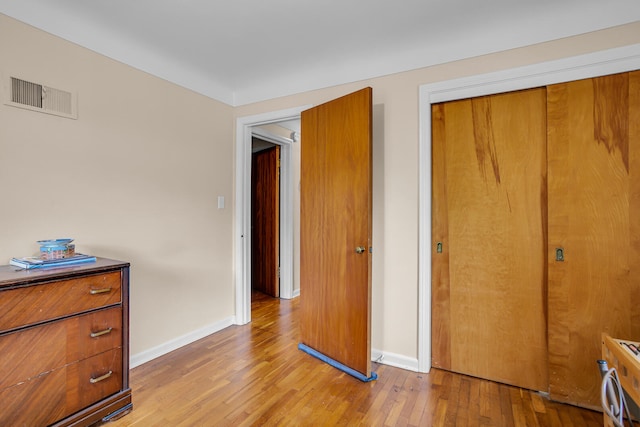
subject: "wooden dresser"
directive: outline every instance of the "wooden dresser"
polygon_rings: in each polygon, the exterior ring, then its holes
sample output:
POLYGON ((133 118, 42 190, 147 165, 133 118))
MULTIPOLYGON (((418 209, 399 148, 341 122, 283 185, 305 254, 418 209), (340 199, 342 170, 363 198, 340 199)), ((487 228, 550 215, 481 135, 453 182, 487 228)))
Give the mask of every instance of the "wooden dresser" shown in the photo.
POLYGON ((96 262, 64 268, 25 271, 12 266, 0 266, 0 426, 86 426, 120 416, 132 409, 129 379, 129 263, 99 258, 96 262))

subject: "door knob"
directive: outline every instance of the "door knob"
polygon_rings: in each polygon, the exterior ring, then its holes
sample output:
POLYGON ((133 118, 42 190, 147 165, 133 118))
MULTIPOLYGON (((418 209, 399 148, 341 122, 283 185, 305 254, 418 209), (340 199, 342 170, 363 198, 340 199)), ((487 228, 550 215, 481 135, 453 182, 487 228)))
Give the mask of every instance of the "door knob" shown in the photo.
POLYGON ((357 247, 356 247, 355 251, 357 254, 361 254, 365 252, 366 251, 365 247, 359 246, 357 247))

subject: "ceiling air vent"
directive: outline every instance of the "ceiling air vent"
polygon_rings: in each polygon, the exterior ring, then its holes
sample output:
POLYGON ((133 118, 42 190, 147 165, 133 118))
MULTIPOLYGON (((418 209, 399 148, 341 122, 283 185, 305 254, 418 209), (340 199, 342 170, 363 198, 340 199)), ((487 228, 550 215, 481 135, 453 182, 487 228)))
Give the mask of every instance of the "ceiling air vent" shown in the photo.
POLYGON ((13 106, 74 119, 76 119, 77 115, 75 103, 75 94, 70 92, 50 87, 42 84, 31 82, 14 77, 10 77, 9 97, 4 104, 13 106))

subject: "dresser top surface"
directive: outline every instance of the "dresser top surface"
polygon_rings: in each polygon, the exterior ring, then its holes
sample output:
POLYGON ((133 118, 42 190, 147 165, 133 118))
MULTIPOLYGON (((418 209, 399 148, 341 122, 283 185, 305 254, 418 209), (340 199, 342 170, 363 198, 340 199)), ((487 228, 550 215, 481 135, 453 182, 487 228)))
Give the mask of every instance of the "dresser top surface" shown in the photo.
POLYGON ((104 258, 97 258, 95 262, 59 268, 49 268, 26 270, 10 265, 4 265, 0 266, 0 289, 14 285, 36 282, 60 279, 71 278, 75 276, 93 273, 98 273, 102 271, 112 270, 117 268, 128 267, 130 263, 104 258))

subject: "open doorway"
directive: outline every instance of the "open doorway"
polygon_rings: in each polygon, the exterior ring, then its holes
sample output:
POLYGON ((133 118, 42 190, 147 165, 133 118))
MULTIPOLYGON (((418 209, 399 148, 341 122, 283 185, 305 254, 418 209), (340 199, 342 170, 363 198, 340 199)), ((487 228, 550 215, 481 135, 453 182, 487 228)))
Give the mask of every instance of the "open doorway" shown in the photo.
POLYGON ((279 205, 280 271, 280 281, 279 294, 280 298, 289 299, 299 295, 299 280, 294 279, 294 265, 300 257, 295 257, 294 242, 298 234, 294 232, 299 216, 293 209, 299 188, 299 129, 291 126, 299 126, 300 112, 310 107, 305 106, 252 116, 238 118, 236 124, 236 167, 235 234, 234 238, 235 252, 236 324, 245 324, 251 321, 252 263, 252 241, 251 183, 252 141, 254 136, 280 147, 280 201, 279 205), (298 283, 294 288, 294 281, 298 283))
POLYGON ((251 295, 252 303, 257 293, 261 293, 269 297, 280 298, 280 238, 279 233, 280 223, 280 146, 259 137, 252 136, 251 192, 251 295))

